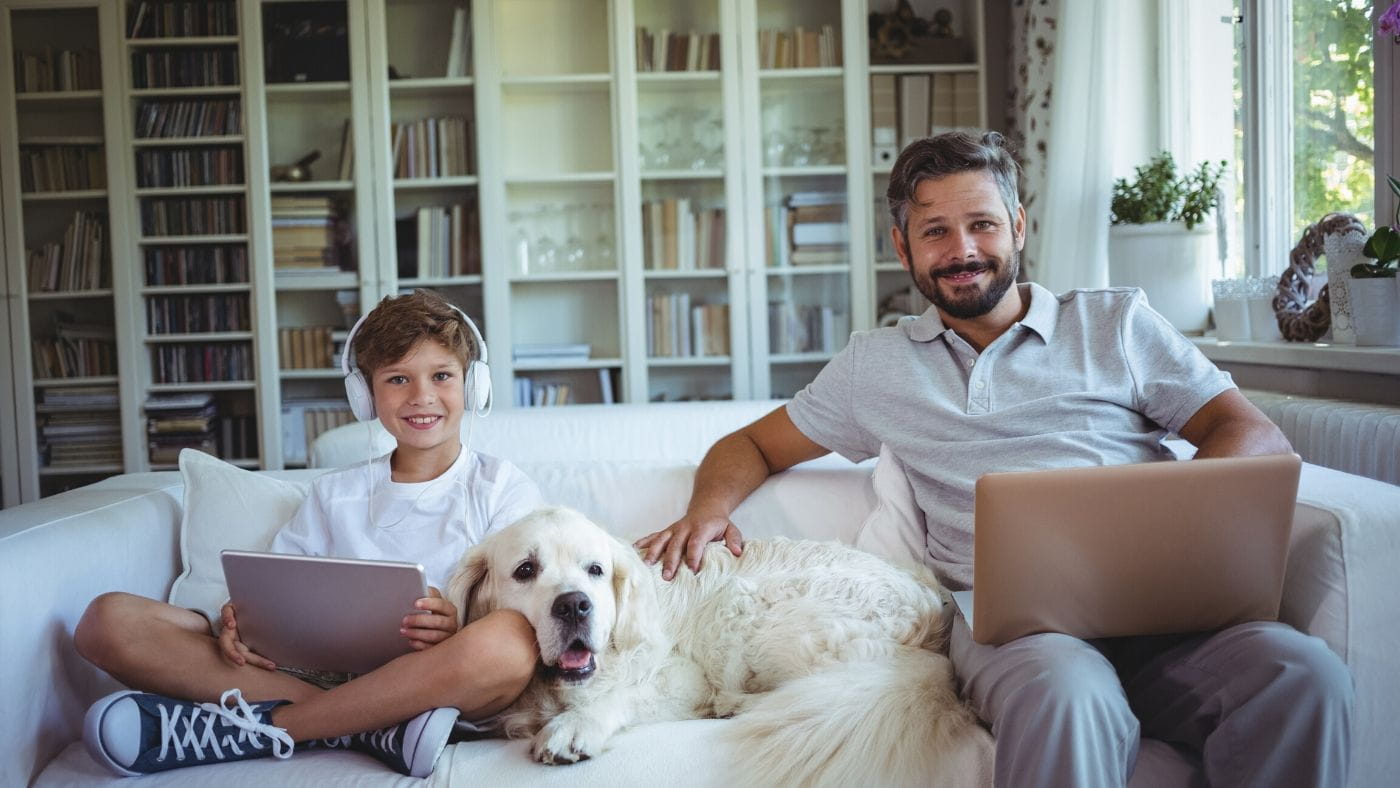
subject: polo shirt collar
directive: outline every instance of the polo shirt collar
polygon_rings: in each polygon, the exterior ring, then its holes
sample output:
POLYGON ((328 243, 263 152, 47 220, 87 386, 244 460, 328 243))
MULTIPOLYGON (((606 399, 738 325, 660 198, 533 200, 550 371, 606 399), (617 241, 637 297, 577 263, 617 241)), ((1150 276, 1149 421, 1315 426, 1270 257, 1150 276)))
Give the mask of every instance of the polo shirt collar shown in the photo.
MULTIPOLYGON (((1048 343, 1053 335, 1058 315, 1058 300, 1050 291, 1036 283, 1029 282, 1025 294, 1031 303, 1021 323, 1041 336, 1042 340, 1048 343)), ((926 342, 931 341, 949 330, 942 321, 936 306, 930 306, 921 316, 909 322, 907 332, 910 339, 917 342, 926 342)))

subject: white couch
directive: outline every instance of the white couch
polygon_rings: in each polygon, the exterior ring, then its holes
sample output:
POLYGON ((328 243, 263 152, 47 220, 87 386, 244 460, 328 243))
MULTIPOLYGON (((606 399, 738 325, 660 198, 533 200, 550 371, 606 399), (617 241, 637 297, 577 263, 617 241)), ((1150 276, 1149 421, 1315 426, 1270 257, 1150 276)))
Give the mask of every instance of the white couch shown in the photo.
MULTIPOLYGON (((164 599, 181 568, 179 541, 183 491, 180 473, 125 474, 95 485, 0 513, 0 785, 87 785, 110 780, 87 756, 79 740, 86 706, 118 685, 78 657, 72 645, 73 628, 90 599, 115 589, 164 599)), ((1284 620, 1324 639, 1349 664, 1358 689, 1352 786, 1392 785, 1400 766, 1393 712, 1400 702, 1400 487, 1307 465, 1303 473, 1283 605, 1284 620)), ((514 459, 537 480, 547 498, 579 509, 626 538, 664 526, 683 512, 696 463, 714 439, 770 410, 777 403, 715 403, 594 407, 499 412, 474 424, 473 447, 514 459)), ((723 779, 717 765, 727 760, 719 736, 725 721, 692 721, 639 727, 620 736, 610 754, 567 768, 531 764, 521 742, 489 740, 451 745, 431 779, 437 783, 508 785, 715 785, 723 779)), ((875 504, 869 463, 857 467, 832 456, 773 477, 733 515, 749 538, 782 535, 849 541, 875 504)), ((408 781, 364 755, 312 751, 283 762, 266 760, 182 770, 140 779, 142 784, 389 784, 408 781)), ((1167 745, 1145 741, 1133 784, 1188 784, 1191 765, 1167 745)), ((333 465, 374 451, 374 431, 357 424, 328 434, 317 448, 316 461, 333 465)), ((319 470, 270 474, 305 481, 319 470)))

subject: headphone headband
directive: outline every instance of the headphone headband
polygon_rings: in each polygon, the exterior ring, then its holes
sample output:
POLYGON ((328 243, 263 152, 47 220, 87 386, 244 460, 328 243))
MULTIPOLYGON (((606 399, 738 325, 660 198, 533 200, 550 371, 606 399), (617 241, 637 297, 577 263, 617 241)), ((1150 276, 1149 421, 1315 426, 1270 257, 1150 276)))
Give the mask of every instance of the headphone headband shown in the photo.
MULTIPOLYGON (((459 315, 470 333, 473 346, 473 356, 464 372, 464 394, 467 408, 482 416, 488 415, 491 408, 491 383, 488 362, 488 350, 479 328, 465 312, 454 304, 448 303, 449 307, 459 315)), ((347 398, 353 414, 360 421, 372 420, 375 416, 371 387, 358 366, 351 363, 354 338, 373 309, 357 319, 346 338, 341 357, 341 370, 344 377, 347 398)))

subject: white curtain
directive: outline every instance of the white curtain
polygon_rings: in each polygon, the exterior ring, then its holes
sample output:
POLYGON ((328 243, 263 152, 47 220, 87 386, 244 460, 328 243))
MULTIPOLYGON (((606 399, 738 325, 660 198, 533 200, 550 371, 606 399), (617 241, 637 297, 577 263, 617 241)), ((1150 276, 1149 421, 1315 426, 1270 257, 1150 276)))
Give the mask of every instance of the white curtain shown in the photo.
POLYGON ((1102 287, 1108 284, 1107 244, 1109 207, 1112 183, 1112 147, 1109 97, 1115 64, 1112 36, 1116 28, 1116 0, 1017 0, 1013 5, 1012 101, 1013 127, 1021 145, 1024 168, 1021 192, 1028 216, 1027 242, 1024 256, 1025 276, 1058 293, 1075 288, 1102 287))

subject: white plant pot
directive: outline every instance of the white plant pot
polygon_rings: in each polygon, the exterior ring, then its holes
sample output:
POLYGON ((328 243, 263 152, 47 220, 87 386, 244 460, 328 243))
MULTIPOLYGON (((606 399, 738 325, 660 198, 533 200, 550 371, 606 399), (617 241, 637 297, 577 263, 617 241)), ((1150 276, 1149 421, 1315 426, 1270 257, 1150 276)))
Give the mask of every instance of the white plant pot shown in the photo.
POLYGON ((1354 298, 1351 294, 1352 281, 1350 271, 1355 264, 1368 261, 1362 252, 1366 238, 1365 234, 1359 231, 1342 234, 1330 234, 1323 238, 1324 255, 1327 261, 1327 281, 1331 314, 1330 319, 1330 341, 1334 344, 1357 344, 1354 298))
POLYGON ((1109 234, 1109 284, 1115 287, 1139 287, 1144 291, 1151 306, 1182 333, 1201 333, 1207 326, 1211 298, 1210 281, 1214 263, 1214 225, 1205 221, 1188 231, 1182 222, 1159 222, 1140 225, 1113 225, 1109 234))
POLYGON ((1400 346, 1400 286, 1394 278, 1374 278, 1354 279, 1349 283, 1356 344, 1372 346, 1400 346))

